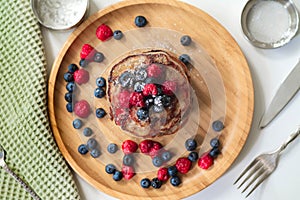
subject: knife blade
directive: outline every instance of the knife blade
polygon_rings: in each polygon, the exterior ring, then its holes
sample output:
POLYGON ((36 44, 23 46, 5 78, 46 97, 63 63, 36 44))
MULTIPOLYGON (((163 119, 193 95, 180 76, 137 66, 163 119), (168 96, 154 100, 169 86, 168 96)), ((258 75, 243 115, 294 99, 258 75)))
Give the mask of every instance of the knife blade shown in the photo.
POLYGON ((300 58, 298 62, 296 65, 286 78, 282 83, 280 86, 271 102, 266 111, 262 117, 260 123, 260 128, 264 128, 265 127, 278 115, 294 96, 298 91, 300 87, 300 58))

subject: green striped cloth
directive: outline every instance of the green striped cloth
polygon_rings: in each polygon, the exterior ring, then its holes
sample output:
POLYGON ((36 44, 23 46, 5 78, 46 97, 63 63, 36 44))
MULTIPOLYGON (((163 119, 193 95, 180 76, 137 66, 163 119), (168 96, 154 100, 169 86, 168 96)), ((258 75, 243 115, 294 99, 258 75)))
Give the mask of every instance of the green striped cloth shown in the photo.
MULTIPOLYGON (((0 0, 1 4, 0 9, 0 91, 0 143, 7 152, 6 163, 11 168, 24 180, 29 184, 42 199, 65 200, 73 200, 80 199, 72 174, 61 154, 54 140, 49 124, 47 113, 46 90, 46 67, 40 28, 31 10, 30 0, 0 0)), ((12 178, 6 174, 4 170, 0 168, 0 199, 11 200, 11 199, 22 200, 31 199, 30 195, 12 178)))

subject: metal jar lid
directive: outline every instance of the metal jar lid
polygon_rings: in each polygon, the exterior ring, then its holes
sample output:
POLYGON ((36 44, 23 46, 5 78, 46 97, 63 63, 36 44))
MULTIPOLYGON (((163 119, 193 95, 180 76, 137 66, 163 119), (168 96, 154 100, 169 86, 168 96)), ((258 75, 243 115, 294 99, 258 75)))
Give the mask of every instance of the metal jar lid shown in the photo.
POLYGON ((55 30, 66 30, 74 27, 78 25, 84 18, 88 11, 89 5, 89 0, 31 0, 31 5, 32 9, 40 24, 50 29, 55 30))
POLYGON ((299 15, 296 8, 294 4, 291 0, 249 0, 243 10, 241 18, 242 29, 244 34, 249 41, 255 46, 261 48, 269 49, 276 48, 280 47, 288 43, 296 34, 298 30, 299 22, 299 15))

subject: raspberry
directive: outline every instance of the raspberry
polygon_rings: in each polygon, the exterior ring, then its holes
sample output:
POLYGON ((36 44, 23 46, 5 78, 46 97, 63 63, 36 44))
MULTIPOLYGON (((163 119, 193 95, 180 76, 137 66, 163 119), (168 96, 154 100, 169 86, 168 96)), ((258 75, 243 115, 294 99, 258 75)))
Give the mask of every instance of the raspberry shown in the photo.
POLYGON ((80 85, 83 84, 87 83, 89 80, 89 72, 84 69, 78 69, 80 70, 76 70, 73 75, 75 82, 80 85))
POLYGON ((153 141, 151 140, 143 140, 139 145, 140 150, 142 153, 146 153, 146 154, 150 152, 150 151, 153 146, 153 141))
POLYGON ((169 95, 171 95, 175 93, 177 89, 177 83, 174 81, 165 81, 162 86, 162 90, 164 94, 169 95))
POLYGON ((133 167, 132 166, 128 166, 124 165, 122 167, 122 171, 121 169, 124 179, 129 180, 135 175, 135 171, 133 167))
POLYGON ((199 159, 198 162, 198 166, 203 169, 207 169, 211 166, 213 165, 214 161, 213 157, 210 156, 209 153, 207 153, 203 154, 199 159))
POLYGON ((94 56, 91 54, 94 49, 91 45, 87 44, 84 44, 82 47, 80 54, 80 58, 83 59, 89 58, 94 56))
POLYGON ((144 97, 142 93, 134 92, 132 93, 131 93, 129 102, 130 104, 130 106, 144 107, 145 106, 144 97))
POLYGON ((161 76, 163 71, 162 71, 161 67, 155 64, 150 64, 152 65, 148 66, 147 71, 148 76, 151 77, 157 78, 161 76))
POLYGON ((129 91, 125 90, 121 91, 118 95, 119 104, 118 102, 119 107, 123 108, 127 108, 129 107, 130 93, 129 91))
POLYGON ((157 173, 157 178, 162 181, 167 181, 169 177, 168 170, 167 168, 163 167, 164 168, 160 168, 157 173))
POLYGON ((149 157, 150 155, 152 159, 153 158, 155 157, 161 152, 162 146, 159 142, 153 141, 153 145, 149 152, 149 157))
POLYGON ((76 102, 74 106, 74 113, 79 117, 83 118, 87 118, 89 116, 90 112, 90 107, 89 103, 85 100, 81 100, 77 102, 76 102))
POLYGON ((112 35, 113 37, 113 32, 110 27, 105 24, 103 24, 99 26, 96 31, 96 35, 99 40, 104 41, 111 37, 112 35))
POLYGON ((131 140, 125 140, 122 144, 122 149, 124 153, 124 154, 128 154, 133 153, 138 149, 138 147, 137 143, 131 140))
POLYGON ((181 158, 180 158, 177 160, 175 165, 177 169, 180 173, 185 174, 190 170, 192 163, 188 158, 183 157, 181 158))
POLYGON ((158 92, 157 88, 155 84, 149 83, 151 84, 146 84, 144 87, 143 91, 143 95, 146 96, 152 95, 156 96, 158 93, 158 92))

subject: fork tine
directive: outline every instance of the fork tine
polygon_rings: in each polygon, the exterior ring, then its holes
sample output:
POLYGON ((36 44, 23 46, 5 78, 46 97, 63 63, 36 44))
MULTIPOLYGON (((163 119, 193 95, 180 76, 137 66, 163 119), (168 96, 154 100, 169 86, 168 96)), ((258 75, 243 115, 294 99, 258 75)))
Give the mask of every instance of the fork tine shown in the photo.
POLYGON ((261 176, 264 172, 264 167, 261 165, 258 169, 258 171, 256 171, 252 174, 249 176, 254 175, 250 181, 249 181, 247 186, 245 187, 241 193, 244 193, 249 187, 249 186, 253 184, 253 181, 254 183, 256 179, 257 181, 257 177, 258 179, 260 175, 261 176))
POLYGON ((272 173, 270 173, 266 171, 265 172, 264 174, 263 172, 263 176, 261 176, 260 180, 259 180, 249 193, 247 194, 245 198, 247 198, 260 184, 272 173))
POLYGON ((248 180, 249 180, 250 177, 254 175, 252 174, 256 174, 254 173, 262 166, 258 164, 260 163, 258 162, 256 162, 253 167, 248 170, 248 175, 246 177, 242 182, 237 188, 238 190, 243 184, 244 186, 244 183, 248 180))
POLYGON ((258 159, 254 159, 247 167, 247 168, 244 169, 244 170, 236 180, 234 183, 234 185, 243 177, 246 172, 256 164, 257 160, 258 159))

